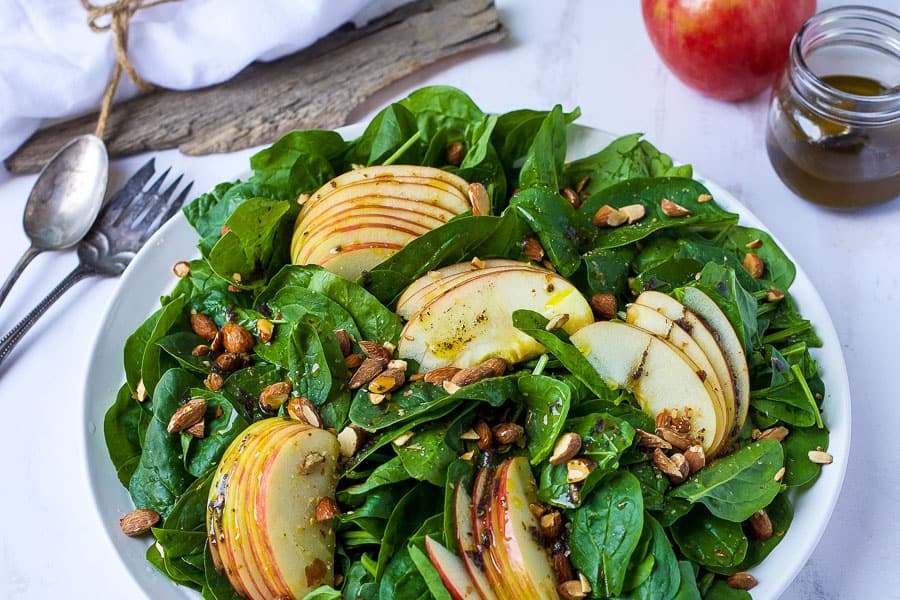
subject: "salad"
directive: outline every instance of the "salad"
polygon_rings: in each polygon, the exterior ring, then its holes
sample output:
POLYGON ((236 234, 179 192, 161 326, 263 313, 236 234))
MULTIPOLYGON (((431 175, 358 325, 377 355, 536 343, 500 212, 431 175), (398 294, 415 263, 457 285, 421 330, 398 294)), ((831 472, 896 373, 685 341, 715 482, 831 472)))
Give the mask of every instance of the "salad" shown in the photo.
POLYGON ((465 93, 452 87, 427 87, 382 110, 357 139, 347 141, 333 131, 294 131, 252 158, 249 180, 221 183, 183 209, 198 234, 201 258, 174 265, 178 281, 157 310, 128 338, 124 350, 125 381, 105 416, 105 438, 112 463, 137 508, 120 520, 124 534, 153 536, 146 558, 168 578, 211 599, 256 598, 654 598, 749 598, 756 581, 750 571, 780 542, 792 521, 792 497, 813 482, 831 458, 820 407, 826 390, 810 350, 821 343, 789 294, 796 268, 765 231, 741 226, 691 173, 637 134, 620 137, 594 154, 566 162, 567 129, 580 112, 519 110, 499 115, 483 113, 465 93))

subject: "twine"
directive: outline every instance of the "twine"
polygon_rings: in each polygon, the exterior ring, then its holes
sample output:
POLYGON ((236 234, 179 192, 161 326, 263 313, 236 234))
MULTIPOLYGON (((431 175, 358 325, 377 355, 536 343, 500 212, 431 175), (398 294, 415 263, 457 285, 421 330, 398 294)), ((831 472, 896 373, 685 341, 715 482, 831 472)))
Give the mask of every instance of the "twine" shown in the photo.
POLYGON ((113 71, 103 96, 96 131, 97 137, 103 139, 114 97, 123 69, 142 92, 149 92, 155 87, 142 78, 128 59, 127 52, 129 26, 131 17, 139 10, 178 0, 117 0, 105 5, 96 5, 87 0, 81 0, 82 6, 88 13, 87 23, 94 32, 102 33, 108 31, 112 31, 116 58, 113 71), (101 21, 107 17, 110 19, 102 25, 101 21))

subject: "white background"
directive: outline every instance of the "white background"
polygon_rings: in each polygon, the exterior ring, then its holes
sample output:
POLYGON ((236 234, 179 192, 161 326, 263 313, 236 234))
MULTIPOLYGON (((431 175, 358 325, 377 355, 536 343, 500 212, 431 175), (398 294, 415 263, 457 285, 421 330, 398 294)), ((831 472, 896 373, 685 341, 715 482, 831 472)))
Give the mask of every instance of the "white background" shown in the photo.
MULTIPOLYGON (((654 144, 728 189, 765 222, 802 265, 824 299, 841 339, 850 377, 853 402, 853 442, 844 489, 829 526, 815 554, 783 597, 787 599, 900 599, 900 522, 896 508, 900 495, 897 425, 900 421, 896 341, 900 336, 900 321, 896 317, 900 271, 896 254, 900 244, 900 202, 856 213, 834 213, 807 204, 788 191, 771 170, 764 147, 765 95, 735 105, 709 100, 682 86, 661 64, 647 38, 636 1, 533 2, 497 1, 511 39, 497 47, 452 58, 393 85, 362 106, 355 116, 366 120, 381 106, 424 84, 450 84, 466 89, 483 109, 498 112, 521 107, 548 108, 557 103, 583 109, 582 123, 617 132, 643 131, 654 144)), ((31 332, 0 372, 0 409, 4 410, 0 452, 6 473, 0 486, 0 599, 143 597, 98 524, 121 515, 98 515, 91 500, 84 461, 82 402, 110 403, 110 398, 81 398, 89 347, 117 282, 97 279, 78 284, 31 332)), ((77 262, 70 252, 43 255, 34 261, 0 311, 0 330, 7 330, 77 262)), ((11 178, 0 172, 0 276, 4 276, 28 244, 21 227, 21 214, 33 177, 11 178)), ((190 159, 169 151, 158 155, 157 165, 173 164, 198 181, 195 190, 204 190, 246 168, 248 153, 190 159)), ((114 162, 111 185, 117 185, 147 157, 114 162)), ((900 10, 897 0, 864 3, 900 10)), ((820 10, 838 2, 819 0, 820 10)))

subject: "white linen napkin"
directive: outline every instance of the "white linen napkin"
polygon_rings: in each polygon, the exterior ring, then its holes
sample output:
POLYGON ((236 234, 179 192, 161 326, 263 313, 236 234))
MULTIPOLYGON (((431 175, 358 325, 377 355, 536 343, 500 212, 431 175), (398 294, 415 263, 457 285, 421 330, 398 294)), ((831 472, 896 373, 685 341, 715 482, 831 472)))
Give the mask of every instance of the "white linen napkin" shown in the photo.
MULTIPOLYGON (((128 56, 138 72, 146 81, 163 87, 182 90, 198 88, 225 81, 256 60, 271 61, 301 49, 363 12, 356 22, 377 16, 404 2, 382 1, 363 11, 373 0, 185 0, 143 9, 130 19, 128 56)), ((95 33, 87 25, 87 14, 77 0, 0 0, 0 160, 7 157, 36 130, 44 119, 67 117, 98 108, 116 59, 111 32, 95 33)), ((119 85, 118 100, 135 94, 137 89, 124 72, 119 85)))

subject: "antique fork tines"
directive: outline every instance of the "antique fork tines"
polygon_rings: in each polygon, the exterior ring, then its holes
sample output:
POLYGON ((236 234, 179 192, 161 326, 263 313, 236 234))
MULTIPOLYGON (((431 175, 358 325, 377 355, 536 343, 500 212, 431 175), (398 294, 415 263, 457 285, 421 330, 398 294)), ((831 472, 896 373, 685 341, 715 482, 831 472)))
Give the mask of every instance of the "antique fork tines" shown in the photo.
POLYGON ((170 171, 166 170, 144 191, 144 187, 155 173, 154 160, 151 159, 129 179, 123 187, 113 195, 103 208, 89 233, 79 244, 77 250, 79 264, 23 319, 0 339, 0 365, 25 334, 56 300, 81 279, 95 275, 114 277, 120 275, 149 238, 180 209, 193 184, 189 183, 175 196, 175 192, 182 180, 181 174, 163 190, 162 186, 170 171))

